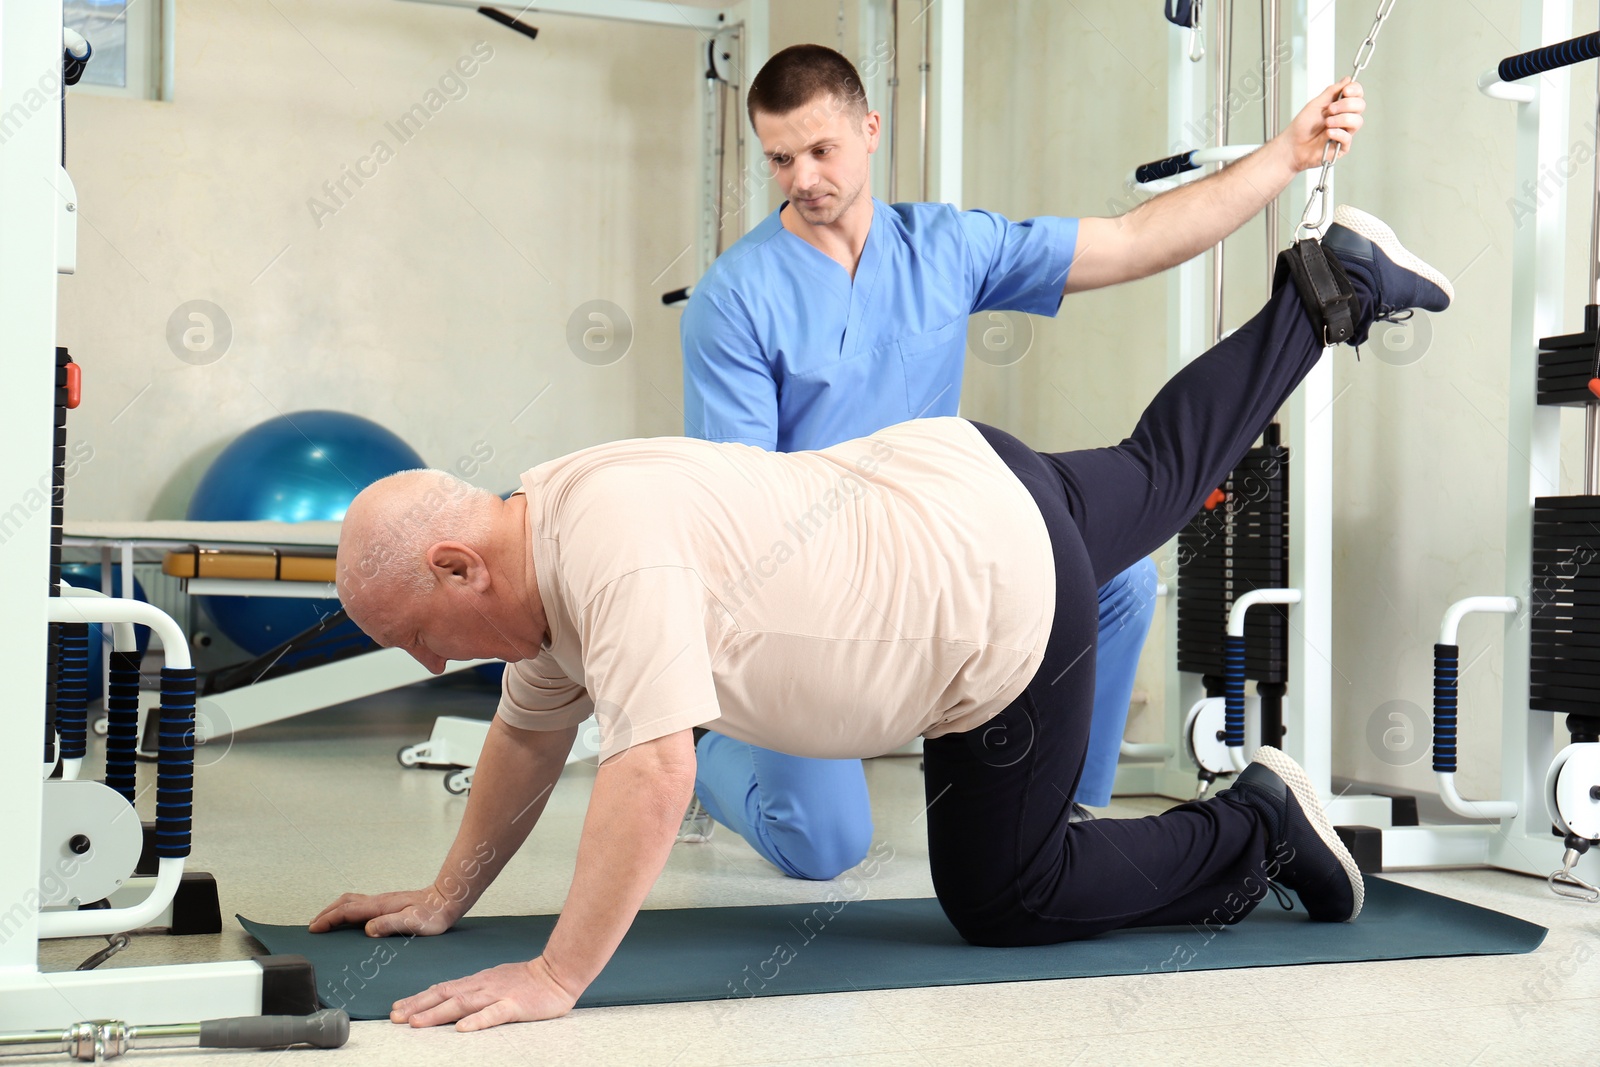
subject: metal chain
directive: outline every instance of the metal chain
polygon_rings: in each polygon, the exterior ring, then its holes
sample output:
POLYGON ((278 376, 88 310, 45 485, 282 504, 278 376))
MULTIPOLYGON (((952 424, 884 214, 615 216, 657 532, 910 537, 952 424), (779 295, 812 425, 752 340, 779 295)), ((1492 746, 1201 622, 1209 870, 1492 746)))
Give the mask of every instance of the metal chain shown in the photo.
MULTIPOLYGON (((1330 138, 1324 145, 1317 184, 1313 189, 1296 230, 1295 240, 1310 232, 1322 233, 1331 217, 1331 204, 1327 189, 1328 178, 1339 154, 1337 142, 1330 138), (1318 218, 1315 224, 1310 223, 1313 209, 1317 210, 1318 218)), ((1385 22, 1398 0, 1380 0, 1375 19, 1357 54, 1350 77, 1355 81, 1372 60, 1378 37, 1385 22)), ((1343 90, 1335 99, 1343 98, 1343 90)))

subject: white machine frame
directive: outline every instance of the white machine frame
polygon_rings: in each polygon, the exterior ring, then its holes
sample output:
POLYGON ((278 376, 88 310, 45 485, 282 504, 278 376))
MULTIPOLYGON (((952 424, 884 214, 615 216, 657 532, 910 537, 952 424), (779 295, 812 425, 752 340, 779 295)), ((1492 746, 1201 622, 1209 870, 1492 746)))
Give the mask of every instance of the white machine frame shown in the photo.
MULTIPOLYGON (((1502 730, 1500 739, 1502 799, 1469 802, 1459 796, 1449 775, 1440 775, 1440 799, 1458 815, 1483 821, 1446 825, 1394 826, 1390 797, 1333 793, 1331 667, 1326 651, 1332 648, 1332 360, 1323 360, 1290 400, 1288 442, 1295 460, 1291 485, 1290 591, 1297 596, 1289 614, 1291 673, 1284 704, 1285 750, 1305 766, 1336 824, 1380 828, 1385 868, 1488 866, 1542 877, 1561 866, 1562 840, 1553 836, 1545 803, 1545 777, 1554 755, 1554 716, 1528 709, 1529 633, 1524 624, 1530 575, 1533 498, 1558 492, 1541 472, 1559 471, 1559 410, 1535 405, 1538 338, 1561 333, 1566 199, 1552 196, 1538 204, 1536 219, 1513 234, 1514 269, 1509 398, 1506 587, 1514 596, 1477 597, 1453 606, 1444 628, 1449 631, 1471 610, 1505 614, 1502 730)), ((1204 696, 1200 679, 1176 668, 1177 603, 1173 596, 1165 604, 1168 639, 1164 745, 1147 751, 1173 750, 1164 760, 1126 758, 1118 769, 1116 793, 1193 797, 1197 774, 1184 743, 1185 711, 1204 696)), ((1517 179, 1537 181, 1541 163, 1568 151, 1568 79, 1564 70, 1516 85, 1480 80, 1484 95, 1517 101, 1517 179)), ((1303 100, 1338 76, 1333 50, 1335 5, 1289 0, 1288 24, 1295 43, 1291 80, 1292 100, 1303 100)), ((1169 367, 1174 373, 1210 343, 1208 266, 1198 258, 1169 272, 1169 367)), ((1187 32, 1174 27, 1170 36, 1169 135, 1177 147, 1206 113, 1208 87, 1203 66, 1189 62, 1187 32)), ((1520 47, 1531 49, 1572 36, 1572 0, 1523 0, 1520 47)), ((1291 187, 1291 203, 1307 201, 1316 172, 1310 170, 1291 187)), ((1481 749, 1484 739, 1464 736, 1462 745, 1481 749)))
MULTIPOLYGON (((5 640, 0 643, 0 671, 7 680, 7 698, 0 712, 7 744, 0 745, 0 809, 7 814, 0 832, 0 906, 0 1030, 64 1027, 87 1018, 132 1018, 152 1024, 260 1013, 265 980, 262 966, 252 961, 46 973, 38 968, 38 943, 46 925, 38 907, 45 784, 41 777, 48 623, 52 606, 47 591, 50 525, 48 513, 29 516, 0 543, 0 597, 7 606, 5 640)), ((51 105, 34 107, 40 78, 62 68, 62 10, 60 2, 0 0, 0 113, 30 116, 10 130, 0 162, 0 320, 6 327, 8 380, 0 426, 0 449, 9 461, 0 466, 0 500, 26 503, 50 483, 56 335, 58 244, 60 125, 51 105)))

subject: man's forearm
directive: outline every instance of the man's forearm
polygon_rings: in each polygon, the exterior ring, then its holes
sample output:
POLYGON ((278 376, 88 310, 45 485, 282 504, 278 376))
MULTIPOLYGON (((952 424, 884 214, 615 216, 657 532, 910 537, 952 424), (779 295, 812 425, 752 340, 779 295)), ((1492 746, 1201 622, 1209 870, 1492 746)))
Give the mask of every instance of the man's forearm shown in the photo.
POLYGON ((473 788, 459 830, 435 882, 436 889, 449 902, 456 918, 470 909, 520 847, 542 813, 572 747, 577 728, 554 731, 531 731, 512 728, 497 717, 492 722, 474 772, 473 788))
POLYGON ((552 975, 575 998, 593 981, 615 950, 666 863, 693 790, 695 761, 691 732, 687 730, 630 749, 606 762, 598 771, 580 843, 574 878, 565 906, 541 957, 552 975))
POLYGON ((1066 288, 1069 293, 1151 276, 1191 259, 1238 229, 1284 191, 1297 173, 1292 153, 1276 140, 1210 176, 1154 197, 1116 219, 1087 218, 1080 220, 1078 243, 1066 288), (1096 244, 1109 248, 1111 244, 1136 251, 1119 262, 1096 261, 1096 244))

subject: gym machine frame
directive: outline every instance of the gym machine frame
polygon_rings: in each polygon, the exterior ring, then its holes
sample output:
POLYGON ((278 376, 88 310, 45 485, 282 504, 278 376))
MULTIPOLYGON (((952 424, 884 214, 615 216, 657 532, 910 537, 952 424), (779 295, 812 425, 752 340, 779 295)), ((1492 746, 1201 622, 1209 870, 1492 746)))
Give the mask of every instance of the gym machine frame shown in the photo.
MULTIPOLYGON (((0 746, 0 808, 6 815, 0 849, 8 858, 0 867, 0 1029, 64 1028, 90 1018, 128 1018, 147 1026, 180 1023, 203 1017, 249 1016, 273 1009, 294 1013, 311 1009, 303 997, 283 999, 283 966, 257 961, 44 973, 37 966, 38 941, 45 935, 90 933, 96 927, 95 912, 40 914, 45 780, 41 777, 49 624, 64 613, 87 620, 157 622, 155 609, 108 600, 47 597, 52 518, 36 512, 0 541, 0 599, 8 606, 5 639, 0 645, 0 669, 7 681, 7 699, 0 713, 8 743, 0 746)), ((61 167, 61 128, 53 108, 34 106, 40 80, 62 70, 62 4, 0 0, 0 113, 27 116, 9 132, 0 164, 0 321, 5 323, 8 380, 0 426, 0 500, 27 502, 51 481, 56 376, 57 268, 72 263, 73 231, 59 222, 76 199, 61 167)), ((169 884, 182 865, 181 852, 162 874, 169 884)), ((117 926, 150 920, 125 913, 110 921, 117 926)), ((309 974, 302 974, 305 995, 312 992, 309 974)))
MULTIPOLYGON (((1374 827, 1381 831, 1384 868, 1490 867, 1550 878, 1554 887, 1576 859, 1560 833, 1552 834, 1554 794, 1564 763, 1555 756, 1553 724, 1547 713, 1530 709, 1530 640, 1526 613, 1532 584, 1534 499, 1558 492, 1545 472, 1559 470, 1559 412, 1536 405, 1538 339, 1560 332, 1565 197, 1548 197, 1537 206, 1535 219, 1514 233, 1506 558, 1507 588, 1521 595, 1471 597, 1450 607, 1440 628, 1440 647, 1451 648, 1463 619, 1474 612, 1505 616, 1500 799, 1467 801, 1454 786, 1454 692, 1448 655, 1437 663, 1435 762, 1441 799, 1457 816, 1478 821, 1447 825, 1394 825, 1394 805, 1388 796, 1333 795, 1331 779, 1332 722, 1330 665, 1323 650, 1331 648, 1332 361, 1322 361, 1290 401, 1290 437, 1297 468, 1291 486, 1290 591, 1300 596, 1290 611, 1292 662, 1283 747, 1306 767, 1336 824, 1374 827)), ((1518 101, 1516 185, 1538 183, 1542 163, 1567 151, 1568 98, 1566 76, 1507 84, 1492 70, 1478 80, 1484 95, 1518 101)), ((1169 650, 1165 736, 1176 753, 1158 764, 1129 762, 1118 770, 1117 792, 1192 795, 1195 771, 1184 750, 1184 712, 1204 695, 1197 676, 1179 673, 1169 650)), ((1197 259, 1172 271, 1169 283, 1169 337, 1173 372, 1200 352, 1206 340, 1205 264, 1197 259)), ((1294 0, 1291 19, 1298 60, 1291 71, 1294 100, 1306 99, 1315 88, 1332 82, 1333 4, 1309 16, 1305 0, 1294 0)), ((1557 63, 1553 51, 1571 34, 1572 0, 1523 0, 1521 47, 1545 54, 1544 71, 1594 56, 1577 44, 1557 63)), ((1174 28, 1169 49, 1174 74, 1169 84, 1169 133, 1176 146, 1204 116, 1204 73, 1188 62, 1188 36, 1174 28)), ((1168 630, 1176 636, 1176 603, 1168 599, 1168 630)), ((1312 171, 1300 179, 1309 195, 1312 171)), ((1600 435, 1590 429, 1590 453, 1600 435)))

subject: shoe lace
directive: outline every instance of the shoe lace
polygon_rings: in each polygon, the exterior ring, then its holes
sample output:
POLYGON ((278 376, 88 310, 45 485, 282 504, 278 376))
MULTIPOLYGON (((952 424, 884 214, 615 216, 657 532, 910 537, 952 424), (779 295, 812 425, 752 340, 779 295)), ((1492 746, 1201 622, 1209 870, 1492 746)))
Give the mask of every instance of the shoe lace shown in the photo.
MULTIPOLYGON (((1403 323, 1408 321, 1413 317, 1415 309, 1397 307, 1385 304, 1378 304, 1374 318, 1374 324, 1379 322, 1396 323, 1403 323)), ((1355 349, 1356 359, 1360 361, 1360 346, 1356 344, 1355 349)))
POLYGON ((1375 315, 1375 321, 1394 323, 1401 323, 1409 321, 1414 315, 1415 308, 1399 308, 1384 304, 1380 304, 1375 315))
POLYGON ((1283 911, 1294 911, 1293 900, 1285 889, 1276 882, 1268 878, 1267 885, 1276 898, 1283 911))

